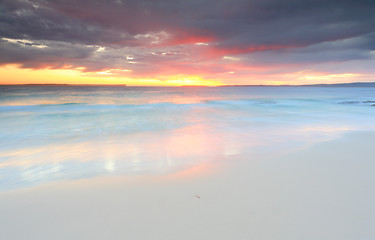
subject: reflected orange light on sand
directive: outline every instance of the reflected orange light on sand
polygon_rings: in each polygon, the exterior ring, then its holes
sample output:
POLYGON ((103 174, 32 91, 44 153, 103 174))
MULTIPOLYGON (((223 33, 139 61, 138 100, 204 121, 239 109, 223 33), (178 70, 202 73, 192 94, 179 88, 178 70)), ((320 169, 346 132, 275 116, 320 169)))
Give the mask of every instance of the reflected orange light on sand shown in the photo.
POLYGON ((199 155, 207 153, 215 150, 216 152, 217 147, 216 145, 218 144, 216 139, 206 133, 204 126, 194 126, 192 127, 184 127, 186 128, 176 130, 166 141, 166 145, 168 149, 168 153, 176 157, 184 157, 194 155, 199 155))
POLYGON ((45 146, 24 148, 18 151, 3 151, 0 156, 8 159, 0 164, 0 168, 9 167, 13 167, 20 168, 24 172, 38 175, 38 170, 43 174, 48 169, 63 171, 63 166, 84 166, 81 164, 90 162, 103 171, 109 172, 124 171, 130 171, 134 173, 152 175, 160 172, 164 172, 168 175, 182 177, 196 175, 201 175, 213 171, 211 163, 224 160, 225 156, 222 138, 214 132, 210 131, 208 127, 204 125, 196 125, 181 128, 166 132, 162 135, 150 132, 135 134, 131 134, 124 138, 123 136, 115 136, 103 139, 98 138, 88 142, 70 142, 50 144, 45 146), (43 171, 38 169, 43 167, 43 171))
POLYGON ((0 167, 26 167, 34 165, 40 165, 54 163, 59 163, 74 159, 78 159, 83 162, 92 160, 92 156, 93 156, 90 152, 91 149, 95 149, 95 143, 87 144, 89 143, 83 143, 77 144, 68 143, 64 144, 51 144, 41 147, 34 148, 30 147, 15 151, 10 150, 1 152, 1 156, 8 159, 0 163, 0 167), (69 152, 67 153, 66 149, 69 149, 69 152))
POLYGON ((187 178, 205 176, 205 177, 216 173, 220 171, 218 164, 199 164, 201 165, 196 165, 186 169, 166 175, 163 177, 166 179, 183 179, 187 178))

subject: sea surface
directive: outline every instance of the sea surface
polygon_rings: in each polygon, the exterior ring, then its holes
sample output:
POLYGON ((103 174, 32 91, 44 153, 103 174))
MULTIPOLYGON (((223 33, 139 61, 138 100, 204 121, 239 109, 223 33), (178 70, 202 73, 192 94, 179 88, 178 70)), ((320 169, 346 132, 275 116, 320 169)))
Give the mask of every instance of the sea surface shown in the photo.
POLYGON ((330 140, 348 132, 375 130, 375 88, 349 87, 131 87, 109 86, 0 86, 0 191, 33 187, 52 182, 94 178, 99 176, 152 175, 169 174, 190 169, 203 165, 219 165, 231 161, 231 164, 261 158, 270 157, 303 148, 312 143, 330 140))

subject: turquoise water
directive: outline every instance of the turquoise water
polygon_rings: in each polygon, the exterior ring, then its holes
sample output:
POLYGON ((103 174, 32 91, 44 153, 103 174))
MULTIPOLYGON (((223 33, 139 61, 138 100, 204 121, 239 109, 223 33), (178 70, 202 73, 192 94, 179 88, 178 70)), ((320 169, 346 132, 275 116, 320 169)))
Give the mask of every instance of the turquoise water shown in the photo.
POLYGON ((277 155, 303 147, 312 142, 329 140, 349 131, 366 131, 375 129, 375 88, 324 87, 130 87, 69 86, 0 86, 0 190, 4 191, 17 188, 25 188, 57 181, 66 181, 112 175, 168 174, 186 170, 202 164, 220 164, 231 160, 240 161, 250 161, 255 158, 277 155))

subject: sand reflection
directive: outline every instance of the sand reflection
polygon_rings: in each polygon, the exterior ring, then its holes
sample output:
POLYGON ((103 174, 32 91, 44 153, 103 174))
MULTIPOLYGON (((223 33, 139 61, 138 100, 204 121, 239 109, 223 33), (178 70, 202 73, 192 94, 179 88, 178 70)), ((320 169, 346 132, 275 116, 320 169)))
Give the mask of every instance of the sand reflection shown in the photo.
POLYGON ((0 156, 1 160, 0 171, 11 171, 13 178, 5 178, 1 183, 0 188, 30 186, 58 180, 71 180, 83 178, 90 178, 103 175, 125 175, 148 174, 172 174, 176 172, 192 173, 201 171, 209 162, 222 160, 226 158, 227 152, 223 134, 204 125, 195 125, 167 131, 159 131, 106 137, 93 139, 85 142, 54 142, 44 146, 20 149, 16 151, 10 150, 2 152, 0 156))
POLYGON ((299 149, 309 143, 320 140, 329 139, 346 130, 345 128, 323 127, 318 125, 296 127, 292 129, 286 126, 274 128, 264 128, 244 123, 239 123, 235 125, 217 124, 208 125, 202 123, 213 122, 204 113, 197 111, 190 118, 191 125, 170 130, 146 131, 135 133, 99 136, 88 139, 75 139, 60 141, 56 141, 31 147, 21 147, 5 150, 0 153, 0 171, 3 177, 0 186, 1 190, 33 186, 50 182, 92 178, 100 176, 150 175, 191 176, 209 172, 226 161, 234 159, 249 161, 260 156, 276 156, 287 151, 299 149), (194 118, 200 115, 200 121, 194 118), (272 151, 267 150, 272 146, 272 151))

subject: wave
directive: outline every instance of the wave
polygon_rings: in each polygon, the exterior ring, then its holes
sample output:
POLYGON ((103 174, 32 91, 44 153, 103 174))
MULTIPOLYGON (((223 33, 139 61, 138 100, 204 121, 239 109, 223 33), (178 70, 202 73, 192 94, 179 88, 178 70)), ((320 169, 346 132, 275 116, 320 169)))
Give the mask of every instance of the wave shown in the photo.
POLYGON ((357 100, 346 100, 348 101, 343 101, 339 102, 340 104, 355 105, 366 105, 375 106, 375 101, 373 100, 361 100, 363 101, 357 100))

